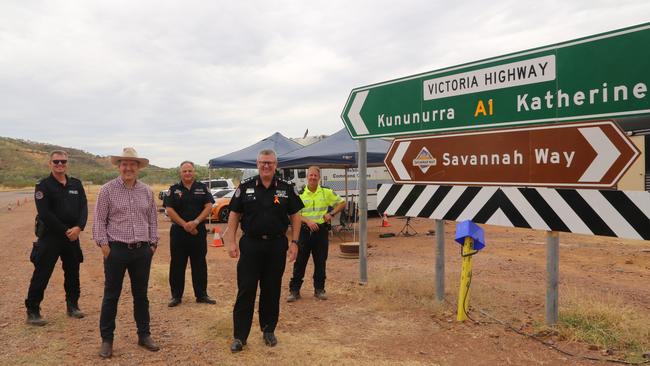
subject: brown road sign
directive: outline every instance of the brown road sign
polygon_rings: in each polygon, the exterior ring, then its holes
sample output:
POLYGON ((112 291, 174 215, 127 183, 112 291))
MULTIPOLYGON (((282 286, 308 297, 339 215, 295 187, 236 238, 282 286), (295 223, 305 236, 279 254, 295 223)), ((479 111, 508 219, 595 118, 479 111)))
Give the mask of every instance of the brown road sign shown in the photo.
POLYGON ((613 121, 597 121, 591 122, 518 128, 394 139, 385 159, 385 164, 396 183, 431 184, 497 185, 601 188, 614 186, 623 174, 641 153, 613 121))

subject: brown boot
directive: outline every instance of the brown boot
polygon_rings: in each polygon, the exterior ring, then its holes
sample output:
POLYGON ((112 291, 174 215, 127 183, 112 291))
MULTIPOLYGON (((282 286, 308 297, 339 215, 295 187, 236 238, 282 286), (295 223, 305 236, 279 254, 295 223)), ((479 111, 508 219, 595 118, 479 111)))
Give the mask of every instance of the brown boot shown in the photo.
POLYGON ((140 337, 138 341, 138 345, 142 346, 150 351, 155 352, 159 350, 160 349, 158 345, 154 342, 151 336, 142 336, 144 337, 140 337))
POLYGON ((109 358, 112 356, 113 346, 112 342, 110 341, 102 341, 101 347, 100 349, 99 356, 103 358, 109 358))

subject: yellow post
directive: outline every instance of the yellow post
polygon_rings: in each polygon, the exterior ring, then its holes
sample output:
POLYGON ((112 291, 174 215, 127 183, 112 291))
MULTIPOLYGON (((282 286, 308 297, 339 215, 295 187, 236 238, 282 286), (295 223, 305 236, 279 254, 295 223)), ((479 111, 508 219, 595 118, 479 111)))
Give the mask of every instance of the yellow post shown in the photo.
POLYGON ((468 236, 465 239, 462 251, 463 256, 462 259, 462 268, 458 300, 457 321, 463 321, 467 319, 467 313, 469 309, 469 291, 472 275, 472 258, 471 254, 473 250, 473 239, 468 236))

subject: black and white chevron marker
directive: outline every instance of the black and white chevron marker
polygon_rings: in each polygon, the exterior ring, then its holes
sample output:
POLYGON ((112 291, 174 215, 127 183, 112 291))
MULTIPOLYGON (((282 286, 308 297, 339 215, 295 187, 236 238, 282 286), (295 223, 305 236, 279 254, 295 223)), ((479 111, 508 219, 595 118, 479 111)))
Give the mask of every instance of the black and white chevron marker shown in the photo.
POLYGON ((499 187, 382 184, 377 193, 378 212, 391 215, 459 221, 470 220, 479 223, 511 227, 529 228, 548 231, 556 231, 646 240, 650 240, 650 191, 633 191, 573 189, 499 187))

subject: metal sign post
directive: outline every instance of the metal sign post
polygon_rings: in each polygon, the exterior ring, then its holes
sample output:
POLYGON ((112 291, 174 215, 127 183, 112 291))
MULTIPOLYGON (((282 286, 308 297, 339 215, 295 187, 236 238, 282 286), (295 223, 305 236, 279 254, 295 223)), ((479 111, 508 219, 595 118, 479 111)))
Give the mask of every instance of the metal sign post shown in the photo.
POLYGON ((546 289, 546 302, 545 309, 546 325, 554 325, 558 322, 559 314, 558 300, 559 298, 558 290, 559 278, 559 233, 552 231, 546 231, 546 266, 547 270, 546 289))
POLYGON ((359 157, 358 161, 359 167, 359 218, 360 227, 359 238, 359 261, 360 277, 359 282, 362 284, 367 284, 368 280, 367 267, 367 212, 368 208, 367 199, 367 147, 365 139, 358 141, 359 151, 359 157))
POLYGON ((444 220, 435 220, 436 250, 435 275, 436 293, 436 300, 440 302, 444 301, 445 287, 445 254, 444 247, 445 243, 444 232, 444 220))

